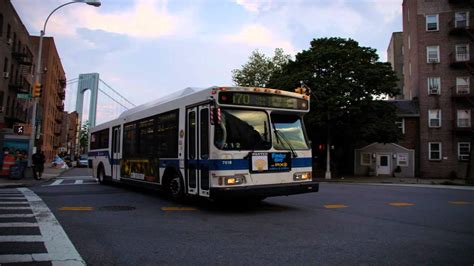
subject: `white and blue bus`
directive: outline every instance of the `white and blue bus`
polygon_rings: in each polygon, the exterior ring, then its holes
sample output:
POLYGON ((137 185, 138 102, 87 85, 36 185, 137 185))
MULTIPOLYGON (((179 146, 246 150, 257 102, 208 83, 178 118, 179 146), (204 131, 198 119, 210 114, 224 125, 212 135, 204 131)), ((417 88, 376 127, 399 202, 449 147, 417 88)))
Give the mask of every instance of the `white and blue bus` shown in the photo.
POLYGON ((140 185, 161 189, 176 199, 192 195, 213 198, 229 198, 244 197, 248 199, 262 199, 266 197, 313 192, 318 191, 320 185, 312 180, 312 154, 303 123, 303 115, 309 111, 309 96, 280 90, 264 88, 232 87, 212 87, 200 90, 189 88, 171 98, 148 103, 123 112, 117 119, 97 126, 91 129, 90 136, 89 158, 92 162, 93 173, 100 183, 117 182, 140 185))

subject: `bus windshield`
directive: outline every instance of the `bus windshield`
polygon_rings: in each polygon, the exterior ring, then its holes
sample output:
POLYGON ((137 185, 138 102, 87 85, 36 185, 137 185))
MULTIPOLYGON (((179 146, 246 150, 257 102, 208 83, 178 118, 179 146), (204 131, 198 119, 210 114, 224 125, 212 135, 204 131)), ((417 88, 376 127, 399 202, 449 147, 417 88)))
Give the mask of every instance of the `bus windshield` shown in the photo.
POLYGON ((271 114, 271 118, 272 124, 274 128, 273 141, 273 147, 278 150, 299 149, 308 149, 308 147, 304 133, 302 125, 301 117, 296 115, 271 114))
POLYGON ((215 127, 215 146, 220 149, 227 150, 268 150, 271 146, 269 126, 269 119, 265 111, 248 110, 226 109, 222 108, 221 111, 221 123, 215 127))

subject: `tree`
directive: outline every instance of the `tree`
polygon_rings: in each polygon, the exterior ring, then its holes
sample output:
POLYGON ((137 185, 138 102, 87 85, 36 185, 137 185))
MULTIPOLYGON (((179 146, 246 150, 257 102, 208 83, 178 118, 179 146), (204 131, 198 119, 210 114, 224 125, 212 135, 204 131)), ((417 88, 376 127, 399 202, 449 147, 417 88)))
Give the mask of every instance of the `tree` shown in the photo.
MULTIPOLYGON (((386 102, 376 100, 380 95, 394 96, 399 93, 396 84, 397 79, 389 64, 380 62, 375 49, 359 46, 358 42, 350 39, 334 38, 322 38, 313 40, 309 49, 298 53, 294 61, 290 60, 280 71, 272 76, 269 83, 270 87, 292 89, 299 86, 301 80, 311 88, 314 96, 311 101, 311 111, 305 118, 305 123, 311 139, 314 144, 326 143, 326 149, 335 146, 335 154, 345 158, 338 158, 337 162, 352 166, 352 158, 354 145, 358 142, 396 142, 400 136, 399 131, 395 124, 396 117, 395 107, 386 102)), ((348 171, 352 171, 352 167, 348 167, 348 171)))
POLYGON ((236 85, 240 86, 255 87, 266 87, 272 75, 281 71, 283 65, 287 64, 290 59, 290 55, 285 55, 283 49, 277 48, 273 57, 271 58, 265 56, 265 54, 261 53, 257 50, 253 51, 249 59, 248 63, 242 66, 242 69, 235 69, 232 71, 233 75, 232 79, 236 85))
POLYGON ((79 145, 80 153, 82 154, 86 152, 88 147, 89 141, 89 130, 90 128, 89 121, 86 121, 82 126, 79 132, 79 145))

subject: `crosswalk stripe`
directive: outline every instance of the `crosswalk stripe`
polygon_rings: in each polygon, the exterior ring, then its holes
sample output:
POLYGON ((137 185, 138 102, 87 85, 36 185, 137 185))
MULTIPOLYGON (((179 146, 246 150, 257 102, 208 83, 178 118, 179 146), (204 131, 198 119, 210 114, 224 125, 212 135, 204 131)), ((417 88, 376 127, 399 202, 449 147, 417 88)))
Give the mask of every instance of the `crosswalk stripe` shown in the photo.
POLYGON ((44 241, 43 236, 39 235, 8 235, 6 236, 0 236, 0 242, 42 242, 44 241))
POLYGON ((0 195, 0 200, 9 199, 9 200, 12 199, 26 199, 23 197, 1 197, 0 195))
POLYGON ((61 184, 61 182, 64 180, 58 179, 60 180, 55 180, 54 182, 49 185, 52 186, 53 186, 61 184))
POLYGON ((31 209, 30 207, 0 207, 0 210, 22 210, 31 209))
POLYGON ((1 204, 6 205, 15 205, 30 204, 26 201, 17 201, 13 202, 0 202, 0 206, 1 204))
MULTIPOLYGON (((23 193, 30 203, 32 210, 36 217, 41 233, 45 238, 43 242, 48 252, 46 257, 48 261, 51 261, 52 265, 76 265, 86 265, 85 262, 77 251, 64 230, 51 211, 42 199, 35 194, 34 192, 27 188, 19 188, 23 193)), ((35 259, 35 261, 40 261, 41 257, 39 259, 35 259)), ((24 257, 18 257, 15 259, 20 259, 24 257)), ((34 259, 34 254, 32 255, 34 259)))
POLYGON ((46 253, 41 253, 39 254, 18 254, 0 255, 0 263, 13 263, 32 262, 51 261, 50 255, 46 253))
POLYGON ((28 218, 35 217, 35 215, 33 214, 0 214, 0 218, 28 218))
POLYGON ((83 180, 75 180, 74 184, 83 184, 83 180))
POLYGON ((3 227, 38 227, 38 224, 36 223, 31 223, 19 222, 15 222, 13 223, 0 223, 0 228, 3 227))

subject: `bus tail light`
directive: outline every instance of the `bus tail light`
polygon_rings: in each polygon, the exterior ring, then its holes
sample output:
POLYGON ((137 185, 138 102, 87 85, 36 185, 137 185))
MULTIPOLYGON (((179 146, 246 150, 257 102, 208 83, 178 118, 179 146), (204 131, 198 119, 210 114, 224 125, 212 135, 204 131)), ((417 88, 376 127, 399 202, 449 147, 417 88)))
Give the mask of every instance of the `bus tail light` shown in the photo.
POLYGON ((296 181, 311 180, 312 176, 312 173, 310 172, 298 172, 293 175, 293 180, 296 181))
POLYGON ((215 124, 220 125, 222 120, 222 116, 220 107, 211 107, 210 118, 210 122, 213 126, 215 124))

